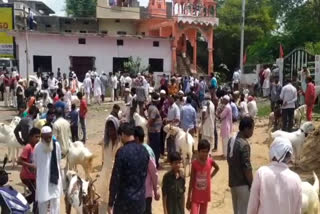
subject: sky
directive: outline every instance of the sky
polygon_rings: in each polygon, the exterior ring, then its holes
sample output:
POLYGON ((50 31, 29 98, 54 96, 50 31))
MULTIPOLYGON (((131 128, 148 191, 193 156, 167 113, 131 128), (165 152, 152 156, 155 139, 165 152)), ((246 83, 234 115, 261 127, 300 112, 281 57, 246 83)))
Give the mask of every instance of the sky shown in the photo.
MULTIPOLYGON (((54 10, 56 14, 54 15, 60 16, 64 16, 65 14, 64 10, 65 8, 65 0, 41 0, 46 4, 50 7, 50 8, 54 10)), ((149 0, 139 0, 141 6, 147 6, 149 0)))

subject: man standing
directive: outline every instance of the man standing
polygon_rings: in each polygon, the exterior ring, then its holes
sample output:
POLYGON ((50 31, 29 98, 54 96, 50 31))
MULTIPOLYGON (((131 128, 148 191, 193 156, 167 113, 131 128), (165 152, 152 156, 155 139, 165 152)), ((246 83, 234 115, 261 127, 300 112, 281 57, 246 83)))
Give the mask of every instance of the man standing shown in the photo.
POLYGON ((267 166, 263 166, 258 169, 251 188, 248 209, 248 214, 270 213, 293 214, 300 214, 302 206, 302 197, 301 180, 298 174, 290 170, 287 164, 290 162, 293 151, 291 143, 287 138, 276 137, 271 145, 270 150, 270 154, 271 164, 267 166))
POLYGON ((80 141, 86 142, 86 123, 85 121, 86 115, 88 111, 88 109, 87 104, 85 99, 83 99, 83 96, 81 92, 79 92, 78 91, 77 96, 80 101, 80 106, 79 115, 80 123, 83 134, 83 139, 80 141))
POLYGON ((152 102, 148 109, 148 119, 149 117, 148 124, 149 145, 154 150, 157 168, 159 167, 160 149, 160 134, 162 123, 162 121, 159 110, 158 111, 157 104, 159 103, 160 99, 159 95, 155 92, 152 97, 152 102))
POLYGON ((305 95, 305 102, 307 106, 307 120, 310 121, 312 120, 312 114, 314 103, 316 99, 316 96, 315 87, 312 81, 312 77, 310 76, 308 76, 306 82, 307 80, 307 87, 305 95))
POLYGON ((241 79, 239 70, 240 70, 239 68, 238 70, 234 71, 233 76, 233 83, 232 81, 233 85, 233 91, 237 91, 239 90, 240 80, 241 79))
POLYGON ((61 145, 62 154, 63 158, 68 152, 69 148, 69 144, 71 141, 71 134, 70 123, 65 119, 63 117, 64 112, 62 108, 57 108, 56 111, 56 115, 57 119, 56 120, 53 124, 53 134, 61 145))
POLYGON ((282 86, 280 85, 278 77, 276 77, 272 83, 270 89, 270 93, 271 109, 273 113, 275 109, 275 107, 280 99, 280 97, 282 86))
MULTIPOLYGON (((302 91, 304 93, 306 92, 307 86, 307 77, 310 76, 310 72, 306 65, 304 65, 302 70, 299 72, 301 85, 302 91)), ((304 96, 299 97, 301 98, 299 103, 302 105, 305 103, 304 96)))
POLYGON ((102 72, 102 74, 100 78, 101 82, 101 89, 102 93, 101 97, 103 103, 104 101, 104 99, 106 95, 106 91, 108 87, 108 77, 105 72, 102 72))
POLYGON ((114 102, 116 100, 118 100, 117 90, 118 86, 118 80, 116 75, 114 74, 116 73, 112 73, 111 78, 111 101, 114 102))
POLYGON ((90 76, 90 74, 88 73, 86 73, 86 76, 83 83, 84 91, 86 98, 88 104, 90 104, 91 98, 90 100, 90 96, 92 88, 92 82, 90 76))
POLYGON ((144 213, 146 207, 145 192, 145 182, 147 174, 149 161, 149 155, 144 146, 135 142, 134 133, 134 126, 128 123, 124 123, 120 125, 119 131, 123 145, 117 152, 115 159, 111 177, 109 191, 108 214, 140 214, 144 213))
POLYGON ((21 120, 16 127, 14 131, 15 136, 18 142, 22 145, 26 145, 28 141, 29 137, 29 133, 30 131, 33 127, 33 120, 37 117, 38 111, 38 109, 34 106, 33 106, 29 109, 28 113, 29 113, 27 117, 21 119, 21 120), (20 138, 20 134, 21 132, 21 136, 20 138))
POLYGON ((50 214, 60 214, 60 201, 62 186, 62 180, 60 168, 61 154, 60 146, 58 142, 52 137, 52 130, 49 126, 44 126, 41 130, 41 138, 40 142, 36 146, 34 152, 34 163, 36 167, 36 201, 38 201, 39 214, 48 213, 48 208, 50 214))
POLYGON ((214 73, 210 73, 210 79, 211 77, 210 84, 210 90, 212 102, 214 103, 215 107, 217 107, 218 103, 218 99, 216 95, 216 91, 218 87, 218 83, 214 73))
POLYGON ((228 153, 227 158, 229 169, 229 185, 231 189, 232 199, 234 214, 247 214, 247 209, 250 193, 250 189, 252 182, 252 168, 250 158, 251 149, 247 139, 253 135, 254 125, 254 120, 250 117, 245 117, 241 119, 239 126, 239 132, 236 137, 231 138, 228 144, 228 153))
POLYGON ((294 113, 295 107, 295 103, 297 100, 297 91, 295 87, 291 84, 291 81, 289 77, 287 80, 287 85, 284 86, 281 91, 280 98, 283 102, 282 107, 282 130, 285 131, 291 132, 293 125, 294 113))
POLYGON ((97 72, 95 72, 94 87, 94 92, 95 102, 99 104, 100 106, 101 102, 100 100, 101 98, 102 92, 101 87, 102 89, 102 83, 99 76, 98 76, 97 72))
POLYGON ((10 94, 11 78, 9 77, 9 73, 7 70, 6 73, 5 72, 3 81, 4 87, 4 101, 5 107, 6 107, 10 106, 11 102, 12 98, 11 100, 10 94))
POLYGON ((50 95, 53 95, 54 91, 55 93, 57 89, 57 84, 58 82, 56 78, 55 78, 53 73, 51 72, 49 76, 48 82, 48 86, 50 93, 50 95))
POLYGON ((270 81, 271 71, 268 65, 265 65, 264 68, 263 75, 264 79, 262 87, 263 91, 263 97, 268 97, 270 92, 270 81))
POLYGON ((189 96, 188 96, 186 101, 186 105, 185 105, 181 108, 180 121, 180 127, 185 131, 189 130, 192 135, 195 133, 196 133, 196 119, 197 117, 196 112, 194 108, 191 104, 192 102, 192 98, 189 96))
POLYGON ((232 131, 233 120, 232 119, 232 109, 230 103, 229 105, 230 99, 231 98, 227 95, 225 95, 222 99, 222 104, 225 105, 223 110, 222 110, 221 114, 218 114, 221 121, 221 130, 220 134, 222 139, 223 155, 224 158, 227 158, 227 154, 228 142, 230 138, 232 131))
POLYGON ((215 127, 215 107, 211 100, 211 98, 210 94, 206 94, 202 109, 202 113, 201 117, 202 117, 201 139, 203 139, 208 140, 208 141, 210 144, 210 149, 209 154, 211 154, 213 149, 214 149, 214 133, 213 131, 215 127))
POLYGON ((145 117, 144 109, 144 105, 147 100, 147 96, 145 88, 143 86, 143 79, 141 75, 139 73, 138 76, 136 80, 136 97, 137 103, 139 107, 139 114, 144 117, 145 117))

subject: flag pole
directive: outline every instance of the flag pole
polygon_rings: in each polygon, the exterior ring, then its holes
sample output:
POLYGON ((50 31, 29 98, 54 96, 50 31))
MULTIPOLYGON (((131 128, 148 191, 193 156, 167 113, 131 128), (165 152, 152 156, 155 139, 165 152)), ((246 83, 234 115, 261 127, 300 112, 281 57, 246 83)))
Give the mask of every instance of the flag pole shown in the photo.
POLYGON ((245 6, 246 0, 242 0, 242 14, 241 21, 242 19, 241 30, 241 39, 240 56, 240 69, 242 73, 243 71, 243 67, 244 67, 243 63, 244 47, 244 36, 245 20, 245 6))

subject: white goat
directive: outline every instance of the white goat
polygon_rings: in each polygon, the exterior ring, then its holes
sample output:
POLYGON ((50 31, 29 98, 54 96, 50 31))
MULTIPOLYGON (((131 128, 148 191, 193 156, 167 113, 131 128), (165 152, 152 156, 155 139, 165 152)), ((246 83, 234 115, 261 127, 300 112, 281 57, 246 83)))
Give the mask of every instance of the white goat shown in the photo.
POLYGON ((19 149, 22 148, 22 145, 18 143, 14 134, 14 130, 17 125, 20 121, 21 119, 18 117, 14 117, 10 124, 8 125, 4 124, 0 124, 0 143, 6 144, 8 148, 8 154, 9 158, 12 162, 14 167, 19 155, 19 149))
POLYGON ((310 183, 306 182, 302 182, 302 214, 318 214, 319 206, 319 181, 317 176, 314 171, 313 173, 314 179, 314 183, 312 186, 310 183))
POLYGON ((311 123, 313 122, 305 122, 305 123, 301 125, 300 129, 294 132, 287 132, 280 130, 271 133, 272 139, 276 138, 277 137, 283 137, 289 139, 292 145, 295 161, 296 162, 300 160, 300 157, 302 150, 303 145, 305 141, 306 136, 310 133, 315 130, 315 126, 311 123))
MULTIPOLYGON (((143 117, 136 112, 133 115, 134 123, 135 121, 135 126, 141 126, 143 129, 146 136, 148 132, 147 126, 148 120, 147 122, 146 118, 143 117)), ((147 140, 147 138, 144 139, 147 140)))
POLYGON ((85 172, 86 178, 87 179, 91 178, 90 175, 90 174, 92 171, 94 155, 84 146, 83 142, 79 141, 75 141, 77 142, 70 142, 69 149, 67 155, 67 165, 68 169, 76 169, 78 164, 82 166, 85 172))
POLYGON ((66 210, 67 208, 66 213, 71 213, 71 208, 75 209, 77 214, 82 214, 83 212, 83 205, 84 203, 83 199, 88 193, 89 182, 86 181, 82 179, 78 176, 76 172, 72 171, 67 171, 65 181, 66 190, 65 194, 66 210))
POLYGON ((170 135, 175 136, 175 141, 176 151, 180 153, 182 157, 184 168, 184 172, 186 176, 186 172, 187 164, 189 164, 189 175, 191 172, 191 161, 193 152, 192 151, 194 143, 195 143, 193 138, 191 134, 187 131, 187 132, 184 131, 180 128, 169 124, 164 127, 164 132, 168 133, 167 134, 166 137, 166 141, 170 135))
POLYGON ((296 110, 295 108, 294 115, 294 121, 296 126, 299 127, 301 124, 302 119, 305 117, 306 113, 306 105, 303 105, 299 106, 296 110))

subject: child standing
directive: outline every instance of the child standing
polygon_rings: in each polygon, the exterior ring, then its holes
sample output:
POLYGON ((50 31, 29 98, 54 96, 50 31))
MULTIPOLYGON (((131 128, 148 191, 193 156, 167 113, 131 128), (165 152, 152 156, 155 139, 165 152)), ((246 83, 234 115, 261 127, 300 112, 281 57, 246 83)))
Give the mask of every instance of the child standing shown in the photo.
POLYGON ((77 105, 73 104, 71 106, 71 111, 69 115, 71 131, 72 138, 72 142, 78 141, 78 129, 79 113, 77 109, 76 110, 76 106, 77 105))
POLYGON ((23 184, 27 186, 31 194, 26 197, 26 199, 30 205, 33 203, 33 213, 38 213, 37 210, 37 203, 35 202, 36 180, 36 173, 35 175, 36 168, 33 162, 33 157, 34 149, 36 145, 40 139, 40 130, 36 128, 33 128, 30 130, 28 143, 24 148, 19 158, 18 163, 18 164, 23 166, 22 167, 20 174, 20 178, 23 184))
POLYGON ((197 159, 192 162, 192 166, 191 175, 188 193, 188 197, 186 207, 189 210, 191 210, 191 214, 207 214, 207 207, 210 200, 211 186, 211 178, 214 177, 219 170, 219 166, 216 163, 212 158, 208 156, 210 149, 210 143, 204 139, 199 142, 198 147, 198 155, 197 159), (214 169, 212 172, 212 167, 214 169))
POLYGON ((185 191, 185 179, 183 174, 181 170, 180 171, 181 163, 181 159, 182 161, 180 154, 176 152, 172 152, 174 153, 169 154, 169 161, 171 166, 171 170, 165 174, 163 178, 162 189, 162 194, 164 214, 184 214, 184 207, 185 199, 184 195, 185 191))

